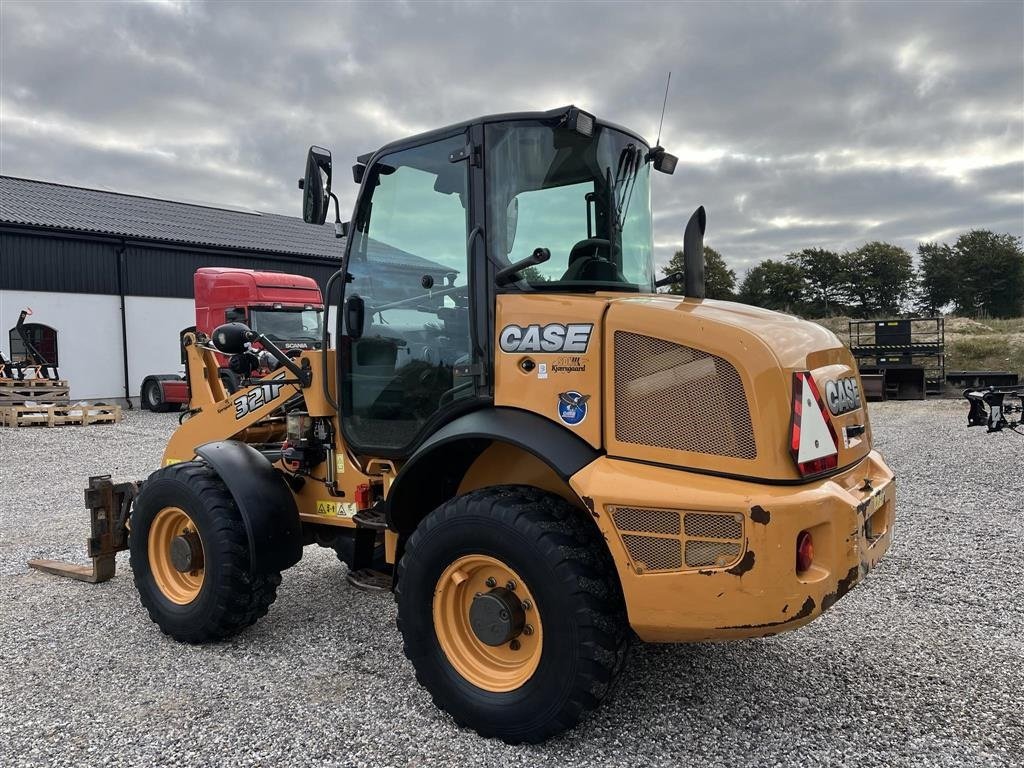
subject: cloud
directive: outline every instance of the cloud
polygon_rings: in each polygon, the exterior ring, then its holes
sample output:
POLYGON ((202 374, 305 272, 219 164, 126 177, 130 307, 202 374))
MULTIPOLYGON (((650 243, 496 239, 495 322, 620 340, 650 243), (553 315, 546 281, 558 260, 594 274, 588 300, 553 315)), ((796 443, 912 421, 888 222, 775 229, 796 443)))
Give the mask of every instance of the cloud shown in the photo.
MULTIPOLYGON (((709 208, 708 241, 740 271, 759 260, 809 246, 845 248, 879 238, 913 250, 918 242, 981 226, 1020 235, 1024 229, 1024 7, 1017 3, 706 4, 312 3, 22 3, 9 0, 0 6, 0 169, 5 173, 156 196, 206 200, 293 215, 300 211, 296 182, 309 143, 329 145, 343 169, 350 159, 398 137, 483 114, 575 104, 655 138, 665 73, 674 72, 662 142, 682 159, 674 177, 654 176, 657 256, 663 263, 679 245, 686 218, 699 203, 709 208)), ((355 188, 341 184, 342 205, 351 208, 355 188)))

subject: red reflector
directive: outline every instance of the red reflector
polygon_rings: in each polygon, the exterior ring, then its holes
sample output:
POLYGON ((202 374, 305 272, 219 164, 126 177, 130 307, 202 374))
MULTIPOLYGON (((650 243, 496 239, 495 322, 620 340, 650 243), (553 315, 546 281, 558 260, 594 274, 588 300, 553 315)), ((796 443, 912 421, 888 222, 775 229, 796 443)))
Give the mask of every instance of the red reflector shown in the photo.
POLYGON ((835 430, 813 378, 809 372, 795 372, 793 376, 793 390, 790 450, 799 472, 803 476, 815 475, 838 467, 838 442, 835 430))
POLYGON ((796 555, 796 568, 797 572, 803 572, 809 569, 813 563, 814 556, 813 541, 811 534, 806 531, 801 531, 797 538, 796 555))
POLYGON ((368 509, 371 505, 371 489, 369 484, 362 484, 356 487, 354 495, 354 500, 356 505, 359 510, 368 509))

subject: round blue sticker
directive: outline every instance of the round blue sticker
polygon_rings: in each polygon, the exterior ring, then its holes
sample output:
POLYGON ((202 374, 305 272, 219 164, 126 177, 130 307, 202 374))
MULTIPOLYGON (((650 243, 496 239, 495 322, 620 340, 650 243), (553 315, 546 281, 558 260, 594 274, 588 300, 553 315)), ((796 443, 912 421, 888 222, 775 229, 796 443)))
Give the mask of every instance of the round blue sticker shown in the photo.
POLYGON ((559 417, 566 425, 575 426, 584 421, 587 413, 587 402, 590 398, 590 395, 584 395, 576 391, 568 391, 559 394, 558 407, 558 413, 559 417))

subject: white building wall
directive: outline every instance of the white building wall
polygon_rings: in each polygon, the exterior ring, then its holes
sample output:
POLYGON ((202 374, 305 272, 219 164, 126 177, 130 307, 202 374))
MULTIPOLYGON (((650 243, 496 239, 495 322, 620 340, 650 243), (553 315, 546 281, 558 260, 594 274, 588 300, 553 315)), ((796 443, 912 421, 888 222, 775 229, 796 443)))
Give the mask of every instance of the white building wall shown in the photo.
POLYGON ((184 372, 180 357, 179 334, 182 329, 195 325, 195 309, 193 299, 127 296, 125 301, 127 335, 129 354, 129 382, 131 397, 139 397, 142 381, 145 376, 152 374, 171 374, 184 372))
MULTIPOLYGON (((89 294, 0 290, 0 347, 6 358, 10 355, 9 331, 16 323, 18 314, 23 307, 32 307, 33 314, 28 322, 38 322, 55 328, 58 333, 59 370, 62 378, 69 380, 72 399, 112 399, 124 397, 123 364, 120 300, 118 296, 89 294)), ((175 299, 129 296, 126 300, 130 395, 137 399, 143 376, 153 373, 176 373, 181 371, 178 335, 181 329, 194 324, 194 305, 191 299, 175 299)))

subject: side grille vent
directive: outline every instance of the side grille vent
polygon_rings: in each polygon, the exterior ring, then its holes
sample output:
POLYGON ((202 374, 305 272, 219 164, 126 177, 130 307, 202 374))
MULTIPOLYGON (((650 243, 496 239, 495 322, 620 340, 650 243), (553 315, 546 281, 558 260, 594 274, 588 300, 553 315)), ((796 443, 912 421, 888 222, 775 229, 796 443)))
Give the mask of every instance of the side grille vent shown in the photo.
POLYGON ((738 560, 743 548, 743 516, 739 514, 685 512, 674 510, 617 507, 611 509, 612 519, 637 572, 666 572, 709 567, 727 567, 738 560))
POLYGON ((615 365, 614 379, 615 397, 615 437, 621 442, 752 460, 757 454, 748 403, 742 381, 735 367, 723 358, 694 348, 631 332, 617 331, 614 335, 615 365))

